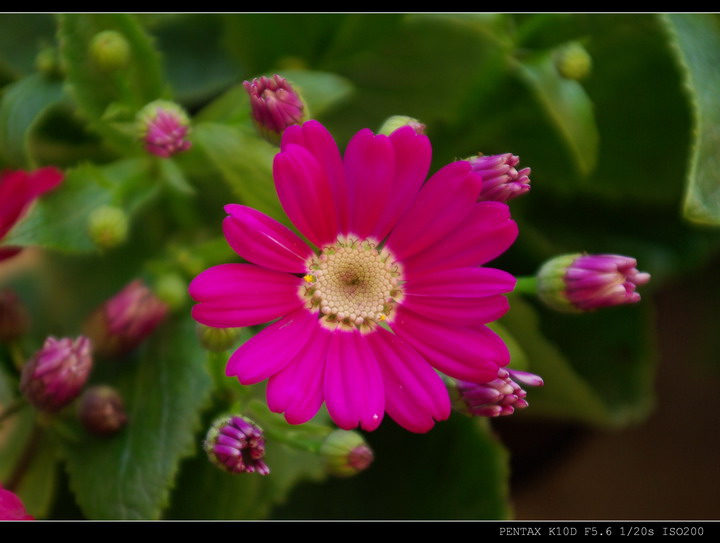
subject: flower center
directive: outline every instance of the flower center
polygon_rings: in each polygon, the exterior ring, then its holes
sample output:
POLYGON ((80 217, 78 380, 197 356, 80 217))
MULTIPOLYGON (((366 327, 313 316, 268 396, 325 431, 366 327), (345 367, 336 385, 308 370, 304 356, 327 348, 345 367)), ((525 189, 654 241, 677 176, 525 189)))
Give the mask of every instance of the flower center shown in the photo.
POLYGON ((354 237, 340 238, 332 245, 324 248, 320 255, 313 256, 307 263, 309 273, 305 277, 306 284, 302 293, 312 307, 320 311, 328 323, 337 323, 349 327, 373 327, 376 322, 385 320, 391 316, 394 307, 402 296, 402 275, 401 268, 387 248, 378 249, 377 244, 369 240, 360 240, 354 237))

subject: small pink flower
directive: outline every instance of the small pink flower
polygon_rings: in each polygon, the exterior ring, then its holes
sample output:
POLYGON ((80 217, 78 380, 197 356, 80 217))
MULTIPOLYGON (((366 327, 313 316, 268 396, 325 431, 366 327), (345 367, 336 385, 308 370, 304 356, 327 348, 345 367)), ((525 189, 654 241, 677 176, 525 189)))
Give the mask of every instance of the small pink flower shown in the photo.
POLYGON ((25 365, 22 371, 20 389, 29 401, 38 408, 47 411, 57 411, 75 399, 79 394, 88 379, 93 364, 90 341, 85 336, 80 336, 75 340, 68 338, 57 339, 53 337, 47 338, 41 350, 36 353, 25 365))
POLYGON ((515 168, 519 163, 519 157, 506 152, 506 154, 474 157, 468 160, 472 165, 473 171, 481 175, 483 180, 483 188, 479 200, 506 202, 531 190, 529 176, 531 172, 530 168, 524 168, 519 171, 515 168))
MULTIPOLYGON (((51 167, 46 167, 32 172, 20 171, 5 171, 0 174, 0 242, 12 228, 26 213, 33 202, 43 194, 57 187, 63 181, 63 173, 55 168, 51 167)), ((15 255, 21 249, 14 247, 0 247, 0 261, 15 255)))
POLYGON ((543 379, 532 373, 502 368, 498 370, 497 378, 481 385, 460 380, 454 380, 450 386, 454 393, 453 404, 456 409, 468 415, 489 417, 506 416, 513 414, 515 410, 527 407, 529 403, 525 400, 527 393, 519 384, 527 386, 543 386, 543 379))
POLYGON ((249 419, 239 416, 229 416, 216 421, 209 431, 204 445, 210 460, 220 468, 232 473, 252 473, 256 472, 262 475, 268 475, 271 471, 264 461, 265 443, 262 430, 249 419))
POLYGON ((514 289, 515 278, 503 271, 480 266, 502 254, 516 240, 517 228, 505 203, 477 201, 483 183, 467 161, 448 164, 425 182, 432 156, 428 138, 407 125, 386 137, 364 129, 351 138, 343 159, 330 133, 315 120, 285 130, 280 152, 274 159, 274 177, 279 198, 292 223, 317 249, 312 248, 288 228, 260 212, 241 205, 229 204, 223 230, 230 246, 250 264, 224 264, 206 270, 193 280, 188 291, 198 303, 192 310, 195 320, 213 327, 244 327, 279 319, 242 345, 230 358, 225 372, 247 386, 268 379, 267 398, 271 411, 284 413, 289 423, 302 424, 312 418, 325 401, 330 417, 344 430, 360 427, 371 431, 379 426, 385 411, 404 428, 422 433, 450 415, 450 403, 446 388, 435 370, 457 378, 480 383, 491 381, 510 358, 504 342, 484 324, 500 318, 509 308, 505 293, 514 289))
POLYGON ((28 514, 23 503, 17 495, 10 491, 5 489, 4 490, 0 484, 0 520, 36 520, 32 515, 28 514))
POLYGON ((138 113, 138 125, 141 139, 144 143, 147 151, 152 154, 165 158, 187 150, 191 148, 191 142, 186 139, 190 131, 190 121, 184 110, 178 105, 172 102, 158 100, 147 105, 138 113))
POLYGON ((290 126, 300 124, 307 119, 307 112, 305 104, 297 92, 287 80, 277 74, 269 78, 265 76, 254 79, 250 82, 246 81, 243 84, 249 95, 253 120, 260 134, 271 143, 278 144, 285 129, 290 126))

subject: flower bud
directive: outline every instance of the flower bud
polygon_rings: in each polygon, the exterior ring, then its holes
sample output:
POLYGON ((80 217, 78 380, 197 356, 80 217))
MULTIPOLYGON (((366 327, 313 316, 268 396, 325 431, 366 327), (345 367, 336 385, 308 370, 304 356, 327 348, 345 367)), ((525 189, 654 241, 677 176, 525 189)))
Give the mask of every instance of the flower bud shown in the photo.
POLYGON ((205 349, 214 352, 223 352, 229 349, 234 345, 238 338, 242 329, 240 328, 220 328, 210 327, 202 324, 198 324, 196 330, 201 343, 205 349))
POLYGON ((154 290, 158 298, 167 304, 170 309, 177 309, 183 306, 188 299, 187 291, 188 285, 186 280, 176 273, 169 273, 161 276, 156 282, 154 286, 154 290))
POLYGON ((28 514, 20 498, 11 491, 4 489, 0 486, 0 520, 35 520, 33 516, 28 514))
POLYGON ((270 143, 274 145, 279 145, 282 134, 288 126, 302 124, 308 117, 306 104, 295 88, 285 79, 277 74, 269 78, 264 76, 254 79, 250 82, 246 81, 243 84, 249 95, 253 120, 260 135, 270 143))
POLYGON ((80 336, 74 341, 69 338, 57 339, 53 337, 47 338, 41 350, 36 353, 24 366, 22 372, 20 386, 22 392, 31 403, 40 409, 47 411, 56 411, 68 404, 77 397, 87 380, 93 365, 90 340, 84 336, 80 336))
POLYGON ((91 40, 89 48, 90 56, 98 68, 106 72, 110 72, 122 69, 129 65, 130 57, 130 47, 128 42, 122 34, 116 31, 108 30, 96 34, 91 40))
POLYGON ((219 419, 214 423, 208 432, 204 446, 210 460, 220 468, 231 473, 251 473, 256 472, 262 475, 266 475, 270 472, 269 467, 264 463, 265 444, 262 430, 249 419, 241 416, 228 416, 219 419))
POLYGON ((40 50, 35 59, 35 68, 41 73, 50 78, 59 78, 63 76, 63 69, 57 53, 56 49, 52 47, 48 47, 40 50))
POLYGON ((92 339, 96 355, 110 357, 121 356, 135 349, 145 338, 151 334, 164 318, 167 312, 167 305, 161 301, 139 280, 135 280, 128 285, 114 297, 108 300, 90 316, 85 325, 85 333, 92 339))
POLYGON ((115 434, 126 425, 127 419, 122 399, 119 393, 111 386, 99 385, 88 388, 82 395, 79 402, 78 415, 80 421, 87 431, 93 434, 105 436, 115 434))
POLYGON ((555 56, 555 65, 558 72, 563 78, 571 80, 581 80, 585 78, 590 74, 592 67, 592 58, 584 47, 579 42, 573 42, 561 48, 555 56))
POLYGON ((93 211, 88 218, 88 229, 90 237, 97 246, 103 249, 109 249, 117 246, 121 244, 126 240, 128 231, 128 221, 127 216, 122 209, 112 206, 101 206, 93 211))
POLYGON ((378 133, 389 136, 394 131, 404 126, 411 126, 417 134, 425 135, 426 126, 418 120, 411 117, 396 115, 388 118, 381 127, 378 133))
POLYGON ((185 139, 190 131, 190 120, 184 110, 176 103, 160 100, 149 103, 137 114, 137 126, 140 140, 144 143, 146 150, 150 153, 165 158, 190 149, 192 143, 185 139))
POLYGON ((539 270, 537 276, 539 297, 548 306, 559 311, 570 312, 592 311, 599 308, 639 302, 640 297, 635 288, 650 281, 650 274, 637 271, 635 259, 627 256, 603 254, 599 255, 589 255, 577 253, 555 257, 546 262, 539 270))
POLYGON ((336 430, 329 434, 321 445, 320 453, 324 460, 327 472, 338 477, 350 477, 368 468, 374 458, 373 451, 367 444, 360 433, 354 431, 336 430))
POLYGON ((472 171, 481 175, 483 183, 479 201, 498 201, 504 203, 529 191, 531 187, 529 176, 531 172, 530 168, 524 168, 519 171, 515 168, 519 163, 519 157, 506 152, 506 154, 485 156, 481 155, 467 159, 472 167, 472 171))
POLYGON ((0 342, 12 342, 25 334, 29 326, 29 315, 26 308, 12 289, 7 288, 0 291, 0 342))
POLYGON ((488 417, 507 416, 513 414, 516 409, 524 408, 529 405, 525 399, 527 394, 517 381, 526 386, 543 386, 543 380, 538 376, 528 372, 499 368, 497 378, 487 383, 479 384, 448 378, 446 380, 449 389, 452 405, 455 410, 470 416, 483 416, 488 417))

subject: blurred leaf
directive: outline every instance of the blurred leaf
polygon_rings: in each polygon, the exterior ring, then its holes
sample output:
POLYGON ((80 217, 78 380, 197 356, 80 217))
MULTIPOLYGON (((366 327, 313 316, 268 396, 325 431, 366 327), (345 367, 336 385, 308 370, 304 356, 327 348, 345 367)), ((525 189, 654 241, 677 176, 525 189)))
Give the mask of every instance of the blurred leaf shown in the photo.
POLYGON ((155 335, 136 363, 127 368, 116 385, 125 400, 129 424, 119 433, 105 439, 84 434, 74 442, 67 442, 64 447, 71 487, 85 516, 95 519, 157 519, 166 505, 181 459, 193 453, 196 445, 192 442, 200 421, 200 410, 209 397, 211 382, 203 363, 205 356, 194 333, 194 322, 188 318, 183 321, 166 323, 155 335))
POLYGON ((581 85, 576 81, 564 79, 558 74, 554 64, 553 52, 549 51, 525 58, 518 63, 520 77, 529 87, 553 126, 561 136, 575 162, 575 165, 582 176, 589 174, 594 168, 597 160, 598 146, 598 135, 591 102, 581 85))
POLYGON ((688 94, 693 113, 693 133, 694 137, 683 207, 684 217, 697 223, 716 225, 720 224, 720 157, 718 153, 720 146, 720 99, 717 92, 720 87, 720 75, 717 70, 720 60, 720 30, 713 16, 697 14, 691 15, 671 14, 662 19, 667 25, 673 37, 685 79, 685 89, 688 94))
POLYGON ((7 71, 17 76, 34 72, 36 55, 42 47, 51 45, 54 41, 55 25, 52 15, 32 13, 23 14, 17 13, 4 13, 0 18, 0 72, 7 71))
POLYGON ((278 73, 296 85, 307 103, 312 118, 316 118, 339 103, 348 98, 353 89, 351 83, 346 79, 331 73, 300 70, 282 70, 278 73))
POLYGON ((136 112, 147 103, 166 96, 160 59, 149 38, 131 15, 125 14, 68 14, 59 16, 60 51, 73 94, 81 110, 93 121, 95 128, 122 149, 132 150, 132 137, 125 133, 124 127, 102 120, 108 111, 126 111, 124 121, 131 123, 136 112), (90 43, 95 35, 104 30, 112 30, 121 34, 128 42, 131 57, 127 67, 114 72, 109 72, 100 68, 89 52, 90 43))
POLYGON ((286 506, 279 507, 272 518, 311 519, 508 519, 511 513, 508 501, 508 454, 491 431, 487 421, 455 415, 448 421, 439 423, 427 434, 413 434, 387 421, 376 431, 366 437, 375 454, 375 460, 367 470, 350 479, 330 479, 323 484, 302 484, 292 495, 286 506))
POLYGON ((227 124, 241 124, 247 122, 250 118, 250 109, 248 96, 243 86, 240 84, 231 88, 204 108, 195 116, 193 120, 195 124, 205 122, 213 122, 227 124))
POLYGON ((40 74, 33 74, 5 88, 0 105, 0 152, 5 160, 12 165, 18 167, 36 167, 28 150, 28 141, 30 133, 44 113, 63 98, 63 89, 61 81, 51 80, 40 74))

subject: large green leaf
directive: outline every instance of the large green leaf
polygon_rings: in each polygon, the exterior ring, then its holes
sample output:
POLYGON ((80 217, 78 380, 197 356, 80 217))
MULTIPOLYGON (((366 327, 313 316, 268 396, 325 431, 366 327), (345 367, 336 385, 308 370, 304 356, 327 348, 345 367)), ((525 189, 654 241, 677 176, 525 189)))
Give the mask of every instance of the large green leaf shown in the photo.
POLYGON ((29 74, 34 70, 36 57, 41 47, 51 45, 54 35, 55 27, 52 15, 46 14, 30 13, 20 14, 4 13, 0 18, 0 74, 6 71, 17 77, 21 74, 29 74))
POLYGON ((157 519, 166 505, 181 459, 196 451, 194 437, 199 425, 201 409, 209 397, 212 382, 204 366, 205 356, 193 332, 194 324, 189 318, 181 322, 168 322, 156 334, 135 364, 130 362, 115 384, 125 399, 129 423, 121 432, 109 438, 97 438, 87 434, 73 442, 67 442, 64 447, 71 487, 84 514, 91 519, 157 519))
POLYGON ((716 19, 709 15, 671 14, 663 18, 674 38, 677 52, 685 77, 685 89, 688 94, 693 113, 694 137, 683 207, 684 217, 697 223, 716 225, 720 224, 720 157, 717 152, 720 147, 720 99, 717 92, 720 87, 720 75, 717 70, 720 59, 720 31, 716 19))
POLYGON ((33 74, 7 87, 4 92, 0 104, 0 152, 5 160, 10 164, 19 167, 35 166, 28 150, 28 139, 31 131, 45 112, 63 98, 62 82, 49 79, 40 74, 33 74))

